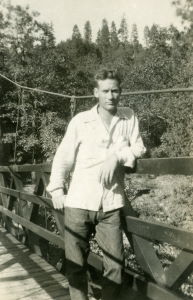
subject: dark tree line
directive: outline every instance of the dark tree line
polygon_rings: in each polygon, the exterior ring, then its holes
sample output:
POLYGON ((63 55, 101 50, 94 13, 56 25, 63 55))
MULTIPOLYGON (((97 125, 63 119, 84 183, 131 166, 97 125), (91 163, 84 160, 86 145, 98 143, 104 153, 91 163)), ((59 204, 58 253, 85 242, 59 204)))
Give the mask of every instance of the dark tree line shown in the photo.
MULTIPOLYGON (((56 44, 52 25, 38 21, 38 12, 31 12, 28 7, 15 6, 1 3, 0 22, 0 72, 22 85, 70 95, 85 95, 92 94, 93 86, 93 76, 98 67, 109 66, 118 69, 123 78, 123 90, 129 91, 158 89, 180 87, 187 87, 193 84, 192 42, 193 28, 193 16, 190 12, 193 7, 193 1, 187 0, 184 5, 179 1, 174 1, 178 15, 186 24, 186 28, 181 32, 175 26, 161 27, 155 24, 153 26, 144 28, 144 43, 139 42, 137 25, 134 24, 129 32, 126 17, 122 18, 121 22, 118 26, 114 21, 110 24, 104 19, 94 42, 92 35, 92 26, 89 20, 85 22, 83 34, 79 30, 78 25, 74 25, 71 38, 56 44)), ((41 161, 51 156, 64 133, 70 116, 70 104, 68 100, 44 94, 17 89, 11 83, 0 78, 0 120, 3 131, 2 136, 4 143, 16 144, 16 162, 24 162, 41 161), (17 127, 17 136, 14 135, 17 127)), ((161 96, 152 95, 148 96, 123 97, 122 104, 133 107, 138 113, 145 142, 149 150, 147 155, 160 157, 169 156, 184 156, 193 154, 193 115, 193 103, 191 94, 166 94, 161 96)), ((90 107, 92 103, 78 101, 84 109, 90 107)))

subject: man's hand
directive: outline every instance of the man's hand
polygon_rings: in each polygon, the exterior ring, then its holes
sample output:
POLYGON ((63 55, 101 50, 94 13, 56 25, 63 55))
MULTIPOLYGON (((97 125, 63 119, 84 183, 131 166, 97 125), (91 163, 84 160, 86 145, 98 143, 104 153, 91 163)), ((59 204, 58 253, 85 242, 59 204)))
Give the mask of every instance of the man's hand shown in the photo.
POLYGON ((108 188, 112 183, 114 174, 116 169, 118 165, 119 164, 117 155, 116 154, 112 154, 111 156, 106 159, 102 167, 101 168, 99 175, 99 180, 104 186, 108 188))
POLYGON ((57 190, 56 190, 51 193, 52 197, 52 199, 53 205, 55 209, 63 209, 64 207, 64 206, 66 195, 64 195, 63 189, 59 189, 57 190))

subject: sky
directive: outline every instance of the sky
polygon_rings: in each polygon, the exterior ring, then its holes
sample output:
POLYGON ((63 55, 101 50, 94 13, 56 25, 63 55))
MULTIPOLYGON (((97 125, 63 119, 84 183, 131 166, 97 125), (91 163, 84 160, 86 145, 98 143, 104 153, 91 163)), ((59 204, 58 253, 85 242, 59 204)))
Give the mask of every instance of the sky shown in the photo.
POLYGON ((181 20, 176 16, 175 7, 171 5, 172 0, 11 0, 11 4, 24 6, 29 5, 31 10, 37 10, 40 14, 39 20, 54 24, 53 25, 54 31, 57 43, 71 37, 73 27, 76 23, 83 34, 84 24, 88 19, 91 23, 93 40, 94 38, 95 40, 97 32, 101 26, 102 19, 106 18, 110 26, 111 22, 114 20, 118 28, 119 27, 121 19, 124 15, 126 17, 129 31, 131 32, 132 24, 137 24, 140 41, 143 42, 143 30, 146 25, 150 26, 154 23, 163 26, 168 26, 172 24, 180 28, 181 20))

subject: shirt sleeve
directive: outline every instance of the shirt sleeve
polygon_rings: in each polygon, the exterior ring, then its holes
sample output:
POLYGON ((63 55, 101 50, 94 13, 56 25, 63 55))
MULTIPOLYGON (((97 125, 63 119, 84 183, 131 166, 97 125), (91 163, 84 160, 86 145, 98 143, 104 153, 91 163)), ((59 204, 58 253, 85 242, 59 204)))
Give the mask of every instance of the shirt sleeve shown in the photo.
POLYGON ((62 141, 57 150, 53 160, 50 179, 49 185, 47 187, 47 191, 51 193, 59 189, 63 189, 64 187, 65 179, 68 177, 69 173, 73 168, 75 161, 79 143, 77 130, 78 130, 77 122, 76 117, 71 120, 69 124, 65 135, 62 141))
POLYGON ((131 122, 131 129, 129 135, 129 145, 125 146, 122 147, 117 153, 118 158, 119 162, 125 166, 133 168, 135 163, 136 158, 138 158, 142 156, 146 151, 146 147, 145 149, 140 133, 139 128, 139 123, 137 118, 134 113, 130 121, 127 122, 131 122))

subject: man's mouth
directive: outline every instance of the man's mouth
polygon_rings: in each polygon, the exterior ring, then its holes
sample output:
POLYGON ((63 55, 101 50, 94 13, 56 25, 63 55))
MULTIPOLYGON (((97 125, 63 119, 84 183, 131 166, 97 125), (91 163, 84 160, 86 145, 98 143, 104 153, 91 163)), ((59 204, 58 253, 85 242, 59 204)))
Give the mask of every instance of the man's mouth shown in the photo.
POLYGON ((112 102, 107 102, 107 106, 108 105, 114 106, 116 104, 112 102))

